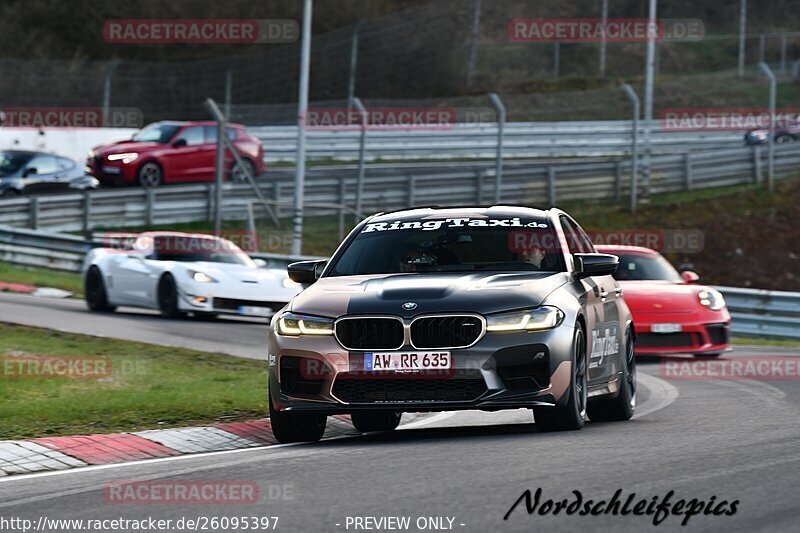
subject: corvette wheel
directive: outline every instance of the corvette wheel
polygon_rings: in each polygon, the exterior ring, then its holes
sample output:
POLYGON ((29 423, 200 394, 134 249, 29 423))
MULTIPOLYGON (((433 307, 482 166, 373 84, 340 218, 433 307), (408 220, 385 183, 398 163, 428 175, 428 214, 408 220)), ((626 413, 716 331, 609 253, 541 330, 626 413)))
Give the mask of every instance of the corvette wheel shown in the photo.
POLYGON ((271 395, 269 395, 269 408, 271 425, 273 434, 278 441, 282 443, 303 442, 315 442, 320 440, 325 432, 327 420, 327 416, 322 414, 287 412, 280 412, 276 410, 273 404, 271 395))
POLYGON ((158 283, 158 302, 160 311, 163 317, 176 318, 183 316, 184 313, 179 310, 178 305, 178 295, 177 286, 173 277, 169 274, 165 274, 158 283))
POLYGON ((161 184, 163 177, 163 173, 160 165, 154 161, 147 161, 138 169, 137 176, 137 181, 140 186, 144 188, 150 188, 157 187, 161 184))
POLYGON ((116 308, 108 304, 106 291, 100 270, 96 266, 92 266, 87 273, 84 286, 85 297, 89 310, 97 312, 113 312, 116 308))
POLYGON ((582 329, 578 328, 575 335, 571 377, 566 404, 562 406, 548 407, 537 407, 533 409, 534 418, 537 428, 541 431, 557 431, 581 429, 585 424, 588 394, 588 385, 585 338, 582 329))
POLYGON ((617 421, 628 420, 633 416, 636 404, 637 392, 637 376, 634 350, 633 333, 629 327, 626 336, 626 348, 621 361, 620 388, 617 397, 610 399, 603 399, 590 402, 588 406, 588 414, 590 419, 595 422, 606 421, 617 421))
POLYGON ((401 419, 402 413, 393 411, 381 411, 377 412, 353 413, 351 417, 353 425, 358 431, 363 433, 381 431, 391 431, 397 428, 401 419))

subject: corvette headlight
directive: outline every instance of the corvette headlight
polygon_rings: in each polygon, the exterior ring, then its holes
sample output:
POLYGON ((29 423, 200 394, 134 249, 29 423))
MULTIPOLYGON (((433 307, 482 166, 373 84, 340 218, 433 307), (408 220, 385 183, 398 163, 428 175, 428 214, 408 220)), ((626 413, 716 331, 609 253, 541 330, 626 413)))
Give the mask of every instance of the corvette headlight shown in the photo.
POLYGON ((202 272, 196 271, 188 271, 188 273, 192 278, 195 281, 203 283, 213 283, 217 281, 208 275, 202 272))
POLYGON ((718 311, 724 308, 726 304, 722 295, 718 290, 710 288, 702 290, 698 293, 698 297, 701 304, 714 311, 718 311))
POLYGON ((140 154, 136 153, 121 153, 119 154, 114 154, 107 156, 108 161, 122 161, 123 164, 127 164, 132 162, 136 160, 140 154))
POLYGON ((537 308, 491 315, 486 315, 487 325, 487 331, 525 331, 550 329, 559 325, 563 319, 564 315, 560 309, 548 306, 543 306, 537 308))
POLYGON ((329 318, 304 315, 287 312, 281 315, 277 323, 277 333, 281 335, 291 336, 306 335, 332 335, 334 320, 329 318))

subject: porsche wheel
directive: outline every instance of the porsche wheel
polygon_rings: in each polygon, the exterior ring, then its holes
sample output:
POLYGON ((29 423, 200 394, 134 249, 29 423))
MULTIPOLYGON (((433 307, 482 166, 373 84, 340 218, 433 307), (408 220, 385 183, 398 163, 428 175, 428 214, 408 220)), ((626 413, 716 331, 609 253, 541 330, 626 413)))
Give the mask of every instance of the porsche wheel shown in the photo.
POLYGON ((92 266, 88 271, 86 276, 84 289, 87 305, 90 310, 96 312, 112 312, 117 308, 108 304, 107 294, 102 276, 98 267, 92 266))
POLYGON ((535 424, 540 431, 553 431, 576 430, 580 429, 584 426, 586 417, 588 393, 588 385, 585 337, 582 328, 577 328, 573 345, 573 354, 571 378, 569 387, 567 391, 568 397, 565 405, 552 407, 537 407, 533 408, 535 424))
POLYGON ((392 431, 398 427, 403 413, 394 411, 380 411, 376 412, 352 413, 351 418, 353 425, 358 431, 363 433, 381 431, 392 431))
POLYGON ((620 363, 621 371, 620 375, 619 392, 616 398, 596 400, 588 404, 588 416, 593 422, 608 421, 617 421, 628 420, 633 416, 636 404, 637 377, 634 350, 633 334, 629 327, 626 336, 626 348, 620 363))
POLYGON ((271 396, 269 394, 269 408, 271 425, 273 434, 278 441, 282 443, 303 442, 315 442, 320 440, 325 432, 327 416, 320 414, 289 412, 280 412, 274 407, 271 396))

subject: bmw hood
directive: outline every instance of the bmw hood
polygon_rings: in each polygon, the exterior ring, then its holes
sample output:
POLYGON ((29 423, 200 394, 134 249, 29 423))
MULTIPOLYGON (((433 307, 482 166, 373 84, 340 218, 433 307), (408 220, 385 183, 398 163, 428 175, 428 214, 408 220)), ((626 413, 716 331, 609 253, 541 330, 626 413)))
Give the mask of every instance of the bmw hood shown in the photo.
POLYGON ((547 296, 568 281, 568 275, 564 273, 521 272, 517 273, 419 273, 329 277, 320 279, 292 300, 292 311, 334 318, 348 314, 390 314, 404 316, 442 312, 472 312, 485 314, 540 305, 547 296), (407 302, 412 309, 403 308, 407 302))

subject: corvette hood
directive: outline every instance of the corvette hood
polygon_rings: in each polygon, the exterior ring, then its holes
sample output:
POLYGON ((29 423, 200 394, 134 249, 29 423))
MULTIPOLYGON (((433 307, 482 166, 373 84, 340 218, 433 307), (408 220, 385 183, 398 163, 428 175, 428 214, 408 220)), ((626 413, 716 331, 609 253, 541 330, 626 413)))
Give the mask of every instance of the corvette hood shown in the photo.
POLYGON ((187 270, 192 270, 204 273, 210 276, 221 283, 252 283, 254 287, 260 285, 271 287, 277 285, 279 288, 284 279, 288 277, 285 270, 276 269, 254 268, 249 268, 243 265, 212 262, 184 262, 179 265, 187 270))
POLYGON ((319 280, 295 298, 292 303, 292 311, 335 318, 347 314, 389 314, 410 316, 420 314, 442 312, 470 312, 483 314, 526 307, 537 307, 549 294, 568 281, 568 276, 563 273, 522 272, 518 273, 459 273, 418 274, 414 273, 359 276, 325 277, 319 280), (413 310, 403 311, 402 304, 413 301, 417 305, 413 310))
POLYGON ((637 313, 687 312, 695 312, 700 306, 697 294, 704 286, 662 281, 621 281, 620 284, 623 289, 623 296, 632 312, 637 313))

